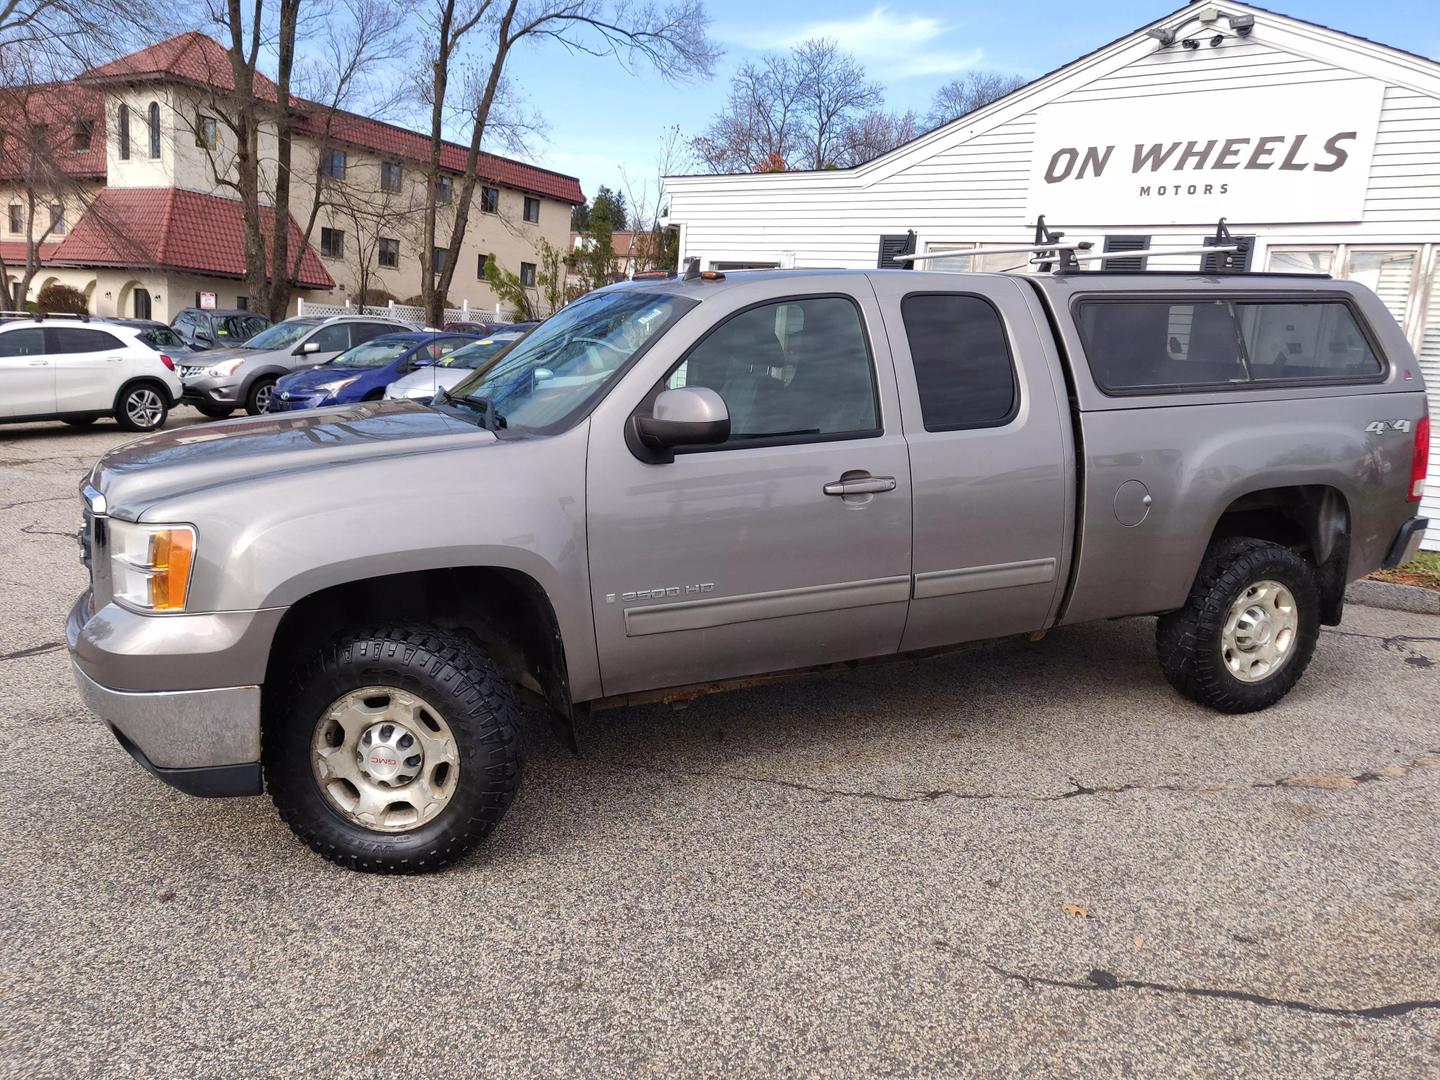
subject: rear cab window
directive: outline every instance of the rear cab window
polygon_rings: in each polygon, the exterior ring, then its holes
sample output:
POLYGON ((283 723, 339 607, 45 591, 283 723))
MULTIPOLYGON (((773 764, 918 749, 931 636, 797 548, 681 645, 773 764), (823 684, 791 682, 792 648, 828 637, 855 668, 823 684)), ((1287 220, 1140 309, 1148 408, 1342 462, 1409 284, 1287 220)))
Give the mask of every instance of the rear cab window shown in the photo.
POLYGON ((1340 297, 1298 299, 1282 297, 1215 298, 1201 296, 1135 299, 1083 299, 1077 303, 1077 324, 1095 382, 1107 394, 1157 393, 1270 384, 1369 382, 1383 377, 1384 363, 1349 303, 1340 297))
POLYGON ((916 378, 924 429, 930 433, 1005 425, 1018 413, 1018 387, 1013 361, 1000 314, 989 301, 971 294, 911 293, 901 301, 901 314, 916 378))

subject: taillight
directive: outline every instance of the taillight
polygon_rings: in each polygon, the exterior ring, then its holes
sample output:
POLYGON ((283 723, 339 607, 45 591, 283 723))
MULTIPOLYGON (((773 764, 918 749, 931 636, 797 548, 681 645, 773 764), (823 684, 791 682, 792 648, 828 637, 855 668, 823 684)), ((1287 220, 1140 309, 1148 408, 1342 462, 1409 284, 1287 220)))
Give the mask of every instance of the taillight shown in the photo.
POLYGON ((175 364, 171 357, 162 353, 159 358, 168 370, 175 371, 175 364))
POLYGON ((1430 442, 1430 419, 1428 414, 1421 418, 1416 426, 1409 491, 1406 502, 1420 502, 1423 496, 1428 466, 1430 442))

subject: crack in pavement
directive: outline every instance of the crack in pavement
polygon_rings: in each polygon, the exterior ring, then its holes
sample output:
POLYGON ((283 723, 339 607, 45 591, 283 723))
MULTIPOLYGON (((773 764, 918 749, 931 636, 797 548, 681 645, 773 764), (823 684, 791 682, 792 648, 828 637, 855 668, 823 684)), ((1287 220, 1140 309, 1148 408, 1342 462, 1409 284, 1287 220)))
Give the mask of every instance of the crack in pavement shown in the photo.
POLYGON ((1122 979, 1104 969, 1092 969, 1083 982, 1028 975, 986 963, 986 967, 1001 977, 1022 983, 1028 990, 1037 985, 1074 990, 1108 992, 1124 989, 1139 989, 1195 997, 1229 1000, 1320 1015, 1366 1019, 1391 1019, 1421 1009, 1440 1009, 1440 999, 1409 1000, 1368 1007, 1349 1007, 1327 1006, 1299 1000, 1275 998, 1247 991, 1205 987, 1187 987, 1135 979, 1122 979))
POLYGON ((5 504, 0 504, 0 512, 6 511, 20 507, 52 502, 69 501, 77 497, 73 495, 62 496, 23 500, 13 502, 5 504))
POLYGON ((823 787, 797 781, 714 771, 668 769, 640 762, 610 760, 603 763, 616 767, 677 778, 727 780, 773 786, 828 797, 849 798, 893 804, 931 803, 946 799, 973 801, 995 800, 1033 802, 1057 802, 1084 796, 1112 795, 1133 792, 1194 794, 1213 794, 1255 790, 1308 788, 1331 791, 1352 789, 1366 783, 1403 778, 1416 769, 1440 766, 1440 750, 1430 750, 1402 763, 1363 771, 1354 775, 1336 774, 1296 775, 1272 780, 1204 785, 1130 783, 1118 785, 1087 785, 1072 777, 1068 779, 1073 788, 1055 793, 970 792, 953 789, 936 789, 900 795, 868 790, 823 787))
POLYGON ((76 539, 77 533, 73 531, 66 531, 50 530, 38 528, 35 524, 20 527, 20 531, 27 535, 37 536, 44 535, 60 537, 73 541, 76 539))
POLYGON ((0 654, 0 661, 6 661, 27 658, 53 652, 66 647, 66 642, 52 642, 7 653, 0 654))

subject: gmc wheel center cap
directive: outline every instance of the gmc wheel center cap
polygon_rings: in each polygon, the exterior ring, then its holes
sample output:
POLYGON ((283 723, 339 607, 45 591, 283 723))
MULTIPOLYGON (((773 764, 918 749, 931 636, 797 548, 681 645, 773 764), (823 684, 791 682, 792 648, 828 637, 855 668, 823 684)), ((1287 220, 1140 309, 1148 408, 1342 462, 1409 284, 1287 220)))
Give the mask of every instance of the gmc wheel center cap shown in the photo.
POLYGON ((372 727, 363 735, 356 750, 357 763, 364 774, 375 781, 404 783, 411 779, 417 770, 406 761, 422 753, 414 738, 402 727, 390 721, 372 727), (408 747, 399 744, 408 742, 408 747))

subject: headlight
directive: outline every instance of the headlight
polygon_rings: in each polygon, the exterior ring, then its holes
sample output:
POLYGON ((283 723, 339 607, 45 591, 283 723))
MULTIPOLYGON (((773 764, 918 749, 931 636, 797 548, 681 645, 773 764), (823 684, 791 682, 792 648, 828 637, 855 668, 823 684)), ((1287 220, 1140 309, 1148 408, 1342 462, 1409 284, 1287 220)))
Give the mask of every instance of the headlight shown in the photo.
POLYGON ((206 368, 206 374, 213 377, 224 377, 234 374, 245 362, 245 358, 235 358, 218 363, 206 368))
POLYGON ((328 395, 336 393, 353 383, 360 377, 358 375, 321 384, 316 385, 316 390, 328 395))
POLYGON ((194 556, 196 535, 192 527, 184 525, 144 525, 111 519, 109 524, 111 571, 114 597, 133 607, 157 611, 181 611, 185 607, 194 556))

